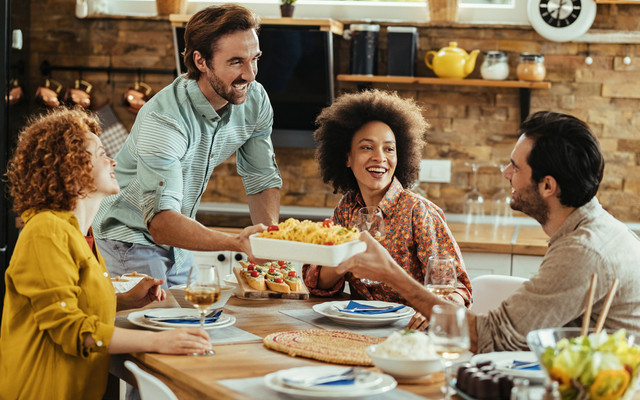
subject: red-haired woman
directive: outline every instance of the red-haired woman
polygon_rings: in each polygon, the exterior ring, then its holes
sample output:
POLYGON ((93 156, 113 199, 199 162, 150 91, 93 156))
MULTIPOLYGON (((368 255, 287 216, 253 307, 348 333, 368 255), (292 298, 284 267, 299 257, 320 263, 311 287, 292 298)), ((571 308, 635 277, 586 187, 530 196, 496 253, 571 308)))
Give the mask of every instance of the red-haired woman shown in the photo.
POLYGON ((107 156, 99 138, 100 128, 97 120, 80 110, 57 109, 35 119, 20 134, 16 150, 9 163, 7 173, 14 210, 21 215, 25 225, 19 237, 9 266, 5 274, 6 290, 0 336, 0 397, 10 399, 35 399, 45 397, 59 399, 101 399, 105 391, 111 353, 152 352, 187 354, 210 348, 209 338, 205 331, 195 328, 157 332, 130 330, 114 327, 115 310, 143 306, 155 300, 163 300, 166 293, 159 287, 164 281, 147 278, 129 292, 116 295, 104 262, 93 242, 91 224, 102 199, 120 191, 113 172, 115 162, 107 156))

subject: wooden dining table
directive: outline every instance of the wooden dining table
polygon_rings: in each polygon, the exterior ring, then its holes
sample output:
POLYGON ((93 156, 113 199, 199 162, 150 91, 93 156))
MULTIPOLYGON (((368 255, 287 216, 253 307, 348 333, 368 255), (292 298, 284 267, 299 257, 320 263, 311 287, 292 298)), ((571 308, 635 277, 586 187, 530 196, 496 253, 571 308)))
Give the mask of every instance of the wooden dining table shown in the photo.
MULTIPOLYGON (((330 365, 323 362, 289 355, 268 349, 262 345, 262 338, 274 332, 291 331, 309 329, 321 329, 315 325, 282 313, 281 310, 292 310, 309 309, 315 304, 339 299, 333 298, 329 299, 311 296, 309 300, 299 300, 270 298, 262 300, 253 300, 243 299, 232 296, 224 308, 225 313, 235 316, 236 322, 234 326, 259 337, 254 340, 224 344, 214 344, 215 355, 206 357, 149 353, 136 353, 112 356, 112 373, 135 386, 135 379, 122 365, 125 359, 132 360, 145 370, 156 376, 168 386, 180 400, 200 399, 260 399, 264 397, 263 393, 244 393, 233 390, 219 382, 223 380, 262 377, 267 374, 281 370, 299 367, 330 365)), ((397 388, 431 400, 442 399, 441 387, 444 381, 442 373, 438 373, 425 383, 411 384, 400 381, 397 388)), ((151 308, 160 307, 164 308, 181 306, 168 291, 167 299, 160 303, 153 303, 147 307, 151 308)), ((137 310, 120 311, 118 315, 121 320, 129 313, 137 310)), ((640 400, 640 390, 633 395, 632 400, 640 400)), ((454 395, 454 399, 463 400, 459 397, 454 395)), ((375 366, 369 369, 376 370, 375 366)))
MULTIPOLYGON (((261 338, 275 332, 311 329, 321 329, 311 324, 282 313, 279 310, 309 309, 315 304, 337 299, 320 298, 312 296, 307 300, 301 300, 270 298, 263 300, 247 300, 232 296, 224 308, 224 312, 236 317, 235 327, 261 337, 255 340, 226 344, 214 344, 215 356, 201 357, 147 353, 136 353, 112 357, 112 371, 120 371, 120 377, 135 385, 131 375, 119 365, 126 359, 131 360, 160 379, 181 399, 261 399, 260 392, 253 395, 234 391, 219 383, 220 380, 259 377, 284 369, 308 366, 331 365, 320 361, 293 356, 264 348, 261 338)), ((433 379, 431 384, 399 384, 398 388, 431 399, 442 399, 440 388, 444 379, 433 379)), ((168 291, 168 299, 161 303, 155 303, 149 307, 180 307, 168 291)), ((124 316, 129 312, 119 312, 118 316, 124 316)))

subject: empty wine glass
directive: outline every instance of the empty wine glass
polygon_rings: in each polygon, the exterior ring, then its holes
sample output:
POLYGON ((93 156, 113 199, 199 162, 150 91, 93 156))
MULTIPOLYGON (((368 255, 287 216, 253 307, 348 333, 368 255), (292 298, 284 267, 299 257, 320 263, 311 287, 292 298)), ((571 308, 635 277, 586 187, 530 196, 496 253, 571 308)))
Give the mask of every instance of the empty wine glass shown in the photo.
POLYGON ((432 256, 428 258, 427 269, 427 273, 425 276, 425 287, 432 293, 444 299, 446 299, 449 295, 455 291, 457 276, 453 258, 449 257, 442 257, 432 256))
MULTIPOLYGON (((506 188, 504 184, 492 197, 491 206, 491 213, 493 217, 494 227, 494 234, 497 235, 497 232, 500 227, 509 224, 512 217, 512 210, 510 206, 511 200, 510 192, 506 188)), ((493 166, 499 168, 502 176, 507 165, 493 164, 493 166)))
POLYGON ((437 305, 433 306, 429 323, 429 335, 432 344, 435 350, 442 358, 444 366, 445 378, 445 383, 442 389, 447 400, 451 399, 453 389, 449 386, 451 382, 451 372, 453 361, 457 359, 470 348, 470 341, 468 325, 466 315, 466 310, 462 307, 451 304, 452 305, 437 305))
POLYGON ((361 232, 368 231, 372 237, 380 242, 385 239, 385 224, 381 210, 376 206, 361 207, 358 211, 356 219, 356 226, 361 232))
MULTIPOLYGON (((384 240, 386 232, 385 228, 385 224, 382 212, 377 206, 367 206, 359 209, 357 213, 355 225, 361 232, 368 231, 374 239, 380 242, 384 240)), ((370 285, 375 284, 379 284, 379 282, 366 279, 359 279, 364 283, 370 285)))
MULTIPOLYGON (((185 292, 185 300, 191 303, 200 312, 200 327, 204 329, 205 316, 208 310, 213 304, 219 300, 221 291, 220 286, 220 280, 215 266, 210 264, 197 264, 191 266, 187 281, 187 286, 185 292)), ((194 356, 206 356, 215 354, 214 350, 206 350, 201 353, 193 353, 194 356)))
POLYGON ((478 169, 483 164, 477 163, 472 163, 466 162, 464 165, 472 167, 473 177, 471 190, 464 195, 464 210, 467 233, 470 233, 470 231, 477 232, 477 224, 480 223, 484 216, 485 207, 484 198, 477 188, 477 179, 478 169))

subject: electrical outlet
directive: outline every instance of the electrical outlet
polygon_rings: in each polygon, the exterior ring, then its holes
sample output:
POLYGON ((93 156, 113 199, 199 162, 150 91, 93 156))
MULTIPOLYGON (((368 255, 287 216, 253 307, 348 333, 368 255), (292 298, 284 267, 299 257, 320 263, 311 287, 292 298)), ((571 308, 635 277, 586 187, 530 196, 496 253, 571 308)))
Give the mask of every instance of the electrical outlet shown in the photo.
POLYGON ((419 181, 422 182, 430 182, 449 183, 451 180, 451 160, 430 160, 421 160, 420 164, 419 181))

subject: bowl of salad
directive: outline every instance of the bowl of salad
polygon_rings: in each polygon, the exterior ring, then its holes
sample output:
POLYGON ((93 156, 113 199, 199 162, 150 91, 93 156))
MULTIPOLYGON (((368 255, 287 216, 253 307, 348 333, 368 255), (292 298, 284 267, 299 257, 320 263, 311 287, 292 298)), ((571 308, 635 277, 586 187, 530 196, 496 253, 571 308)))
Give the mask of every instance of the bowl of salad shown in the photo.
POLYGON ((551 380, 558 382, 562 400, 573 399, 611 400, 618 399, 630 399, 634 391, 640 369, 640 346, 634 344, 634 336, 626 336, 626 331, 622 329, 610 334, 603 331, 580 337, 580 328, 550 328, 531 331, 527 336, 527 342, 531 350, 537 355, 542 366, 551 380))

